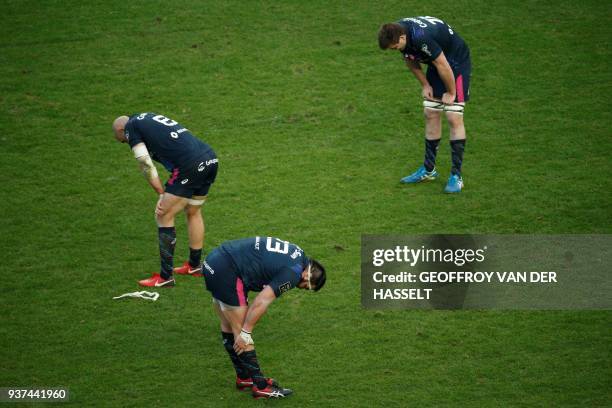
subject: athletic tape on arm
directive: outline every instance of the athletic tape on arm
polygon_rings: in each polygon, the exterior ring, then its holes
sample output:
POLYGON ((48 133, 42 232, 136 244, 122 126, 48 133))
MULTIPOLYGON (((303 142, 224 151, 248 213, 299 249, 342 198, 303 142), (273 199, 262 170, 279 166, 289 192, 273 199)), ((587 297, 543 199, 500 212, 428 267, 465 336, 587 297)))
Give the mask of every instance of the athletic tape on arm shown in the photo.
POLYGON ((157 178, 158 176, 157 168, 156 168, 148 154, 136 158, 140 165, 141 170, 147 179, 150 180, 157 178))
POLYGON ((147 155, 148 157, 149 153, 144 143, 139 143, 132 148, 135 158, 138 159, 143 156, 147 155))

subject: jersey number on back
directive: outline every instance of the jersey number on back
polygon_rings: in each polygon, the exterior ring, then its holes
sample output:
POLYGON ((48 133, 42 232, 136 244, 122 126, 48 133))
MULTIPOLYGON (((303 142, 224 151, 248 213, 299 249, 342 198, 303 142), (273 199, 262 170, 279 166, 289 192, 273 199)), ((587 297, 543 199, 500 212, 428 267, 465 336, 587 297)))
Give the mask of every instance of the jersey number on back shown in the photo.
MULTIPOLYGON (((421 18, 427 21, 431 24, 434 25, 438 23, 445 24, 443 20, 434 17, 428 16, 423 16, 419 18, 421 18)), ((449 34, 454 35, 454 33, 451 27, 447 23, 449 34)))
POLYGON ((152 120, 169 127, 175 126, 179 123, 166 117, 162 115, 157 115, 153 117, 152 116, 152 120))
MULTIPOLYGON (((422 21, 423 20, 427 21, 428 23, 432 25, 441 24, 445 24, 442 20, 435 17, 427 16, 420 16, 417 18, 406 18, 402 20, 405 21, 412 21, 418 24, 420 27, 425 28, 427 27, 427 24, 422 21)), ((449 33, 449 34, 454 35, 454 33, 450 25, 446 24, 447 25, 449 33)))
POLYGON ((287 254, 289 249, 289 243, 288 241, 284 241, 277 238, 267 237, 266 242, 266 248, 269 252, 273 252, 283 254, 287 254))

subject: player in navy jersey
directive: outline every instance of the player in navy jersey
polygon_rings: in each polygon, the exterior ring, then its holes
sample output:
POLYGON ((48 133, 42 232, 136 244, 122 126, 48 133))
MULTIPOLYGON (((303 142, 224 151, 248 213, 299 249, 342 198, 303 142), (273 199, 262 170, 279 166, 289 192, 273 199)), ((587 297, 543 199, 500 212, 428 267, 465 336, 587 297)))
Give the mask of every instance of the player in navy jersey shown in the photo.
POLYGON ((238 389, 250 389, 254 398, 281 398, 291 394, 291 390, 281 387, 275 380, 264 377, 258 363, 251 334, 257 323, 272 302, 278 297, 293 288, 319 291, 326 282, 325 268, 315 260, 307 257, 299 246, 276 238, 258 237, 227 241, 210 253, 203 264, 203 271, 207 289, 212 293, 214 310, 220 318, 223 343, 237 372, 236 385, 238 389), (248 291, 259 292, 252 304, 248 303, 248 291))
POLYGON ((445 188, 446 193, 459 193, 463 187, 463 180, 461 172, 466 136, 463 118, 465 104, 469 98, 469 86, 471 71, 470 51, 464 40, 446 22, 434 17, 423 16, 405 18, 396 23, 384 24, 379 31, 378 37, 380 49, 394 49, 400 51, 408 67, 421 84, 425 119, 425 157, 423 166, 408 176, 401 179, 401 183, 416 183, 434 179, 439 175, 434 166, 441 135, 441 114, 444 112, 450 127, 450 140, 452 164, 450 177, 445 188), (425 75, 421 68, 421 64, 429 65, 425 75))
POLYGON ((170 287, 175 285, 173 272, 201 277, 200 264, 204 238, 204 224, 201 209, 209 190, 217 175, 218 159, 211 147, 197 138, 187 129, 175 121, 164 116, 153 113, 142 113, 129 116, 120 116, 112 123, 116 140, 129 144, 147 181, 159 196, 155 210, 158 232, 161 270, 150 278, 139 281, 140 286, 155 287, 170 287), (173 268, 173 260, 176 237, 174 221, 176 214, 184 210, 187 218, 190 251, 189 260, 177 268, 173 268), (152 159, 160 163, 172 174, 163 187, 152 159))

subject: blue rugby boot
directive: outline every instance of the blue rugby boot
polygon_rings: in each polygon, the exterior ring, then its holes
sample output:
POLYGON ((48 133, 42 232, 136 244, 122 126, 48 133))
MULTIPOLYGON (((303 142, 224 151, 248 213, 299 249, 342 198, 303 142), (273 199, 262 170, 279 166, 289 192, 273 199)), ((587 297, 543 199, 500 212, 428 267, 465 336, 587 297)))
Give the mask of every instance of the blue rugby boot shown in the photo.
POLYGON ((434 180, 438 177, 438 172, 434 169, 430 172, 427 171, 423 165, 412 174, 411 174, 401 179, 400 182, 409 184, 418 183, 424 181, 434 180))
POLYGON ((444 190, 445 193, 460 193, 463 187, 463 181, 461 176, 457 174, 451 174, 451 175, 444 190))

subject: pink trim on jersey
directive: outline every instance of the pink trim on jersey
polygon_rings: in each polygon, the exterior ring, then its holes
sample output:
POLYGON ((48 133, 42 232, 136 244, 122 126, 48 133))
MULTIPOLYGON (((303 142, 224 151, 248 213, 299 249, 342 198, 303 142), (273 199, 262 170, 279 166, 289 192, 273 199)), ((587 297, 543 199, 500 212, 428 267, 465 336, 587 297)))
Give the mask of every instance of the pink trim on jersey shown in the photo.
POLYGON ((236 283, 236 288, 240 307, 241 306, 247 306, 246 296, 245 295, 244 290, 244 286, 242 280, 239 278, 237 278, 236 283))
POLYGON ((464 102, 464 94, 463 83, 463 79, 462 75, 459 75, 456 79, 456 84, 457 98, 458 102, 464 102))
POLYGON ((167 183, 170 185, 173 185, 176 180, 178 176, 179 170, 178 168, 174 168, 170 179, 169 179, 167 183))

